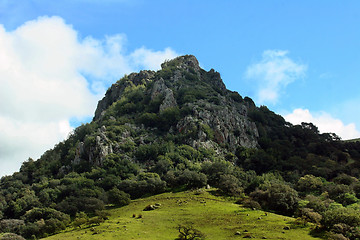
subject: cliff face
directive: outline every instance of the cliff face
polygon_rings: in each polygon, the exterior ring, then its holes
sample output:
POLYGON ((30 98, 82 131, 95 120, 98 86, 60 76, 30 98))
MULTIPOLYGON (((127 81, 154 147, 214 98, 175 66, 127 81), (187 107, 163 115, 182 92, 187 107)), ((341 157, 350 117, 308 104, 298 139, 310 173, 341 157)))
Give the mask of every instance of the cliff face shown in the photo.
POLYGON ((122 81, 124 82, 119 81, 111 86, 107 91, 103 99, 99 101, 95 112, 94 120, 98 120, 105 112, 105 110, 115 102, 121 99, 122 96, 124 91, 129 85, 133 84, 136 86, 142 83, 142 81, 146 81, 147 82, 151 81, 155 74, 155 72, 153 71, 141 71, 138 73, 133 73, 128 76, 129 81, 122 81))
MULTIPOLYGON (((142 135, 141 139, 152 138, 154 142, 166 134, 183 135, 182 143, 197 148, 203 148, 212 149, 219 153, 224 154, 229 151, 234 153, 237 147, 257 148, 258 131, 256 125, 247 117, 249 105, 238 93, 227 90, 218 72, 213 70, 207 71, 203 70, 194 56, 185 55, 163 63, 160 71, 142 71, 125 76, 109 88, 103 99, 99 101, 95 114, 94 121, 99 123, 100 128, 104 129, 109 119, 115 121, 120 117, 134 119, 126 125, 134 132, 138 132, 137 128, 147 133, 142 135), (140 94, 142 98, 140 102, 142 106, 126 111, 113 111, 119 107, 121 102, 128 101, 124 106, 134 104, 139 99, 129 100, 123 100, 134 93, 140 94), (153 121, 164 121, 164 119, 151 119, 137 120, 150 115, 162 117, 167 114, 172 124, 164 130, 161 124, 149 123, 153 121), (146 110, 145 104, 153 105, 157 103, 155 110, 146 110), (162 129, 161 134, 156 130, 162 129)), ((109 140, 106 136, 107 132, 99 130, 92 150, 97 149, 98 157, 94 156, 93 152, 84 153, 90 161, 97 165, 101 165, 102 160, 107 154, 119 151, 121 142, 127 141, 134 142, 134 139, 139 137, 135 133, 131 136, 125 136, 118 138, 119 142, 109 140)))

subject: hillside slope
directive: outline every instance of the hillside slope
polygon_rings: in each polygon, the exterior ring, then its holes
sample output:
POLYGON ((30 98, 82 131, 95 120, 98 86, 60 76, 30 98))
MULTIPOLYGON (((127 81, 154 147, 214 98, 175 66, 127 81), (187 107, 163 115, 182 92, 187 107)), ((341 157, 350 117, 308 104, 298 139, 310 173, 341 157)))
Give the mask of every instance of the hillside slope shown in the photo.
POLYGON ((302 239, 320 239, 310 236, 311 225, 304 227, 295 225, 295 218, 286 217, 270 213, 266 214, 262 211, 245 208, 219 197, 216 197, 204 191, 191 191, 193 192, 171 193, 167 193, 148 198, 135 200, 128 206, 116 209, 108 210, 112 214, 107 221, 99 226, 93 225, 84 225, 82 229, 74 228, 69 228, 65 232, 46 238, 46 240, 105 239, 121 239, 125 240, 129 239, 148 240, 152 239, 161 240, 175 239, 179 234, 177 228, 178 225, 192 226, 206 235, 206 239, 239 239, 247 236, 253 239, 287 239, 291 240, 302 239), (146 206, 155 203, 161 204, 159 208, 152 211, 142 211, 146 206), (132 217, 134 213, 137 217, 132 217))

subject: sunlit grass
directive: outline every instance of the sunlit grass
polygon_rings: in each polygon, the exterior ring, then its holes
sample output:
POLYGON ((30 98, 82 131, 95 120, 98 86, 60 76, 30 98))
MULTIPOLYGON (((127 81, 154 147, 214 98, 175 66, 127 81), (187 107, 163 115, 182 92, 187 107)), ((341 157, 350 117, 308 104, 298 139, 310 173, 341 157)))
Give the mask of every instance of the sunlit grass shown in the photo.
POLYGON ((271 213, 266 214, 262 211, 244 208, 220 197, 216 197, 207 192, 197 195, 192 192, 183 192, 179 193, 167 193, 143 199, 134 200, 130 205, 120 208, 109 209, 111 216, 107 221, 99 226, 94 226, 80 229, 68 228, 65 232, 46 238, 47 240, 80 239, 121 239, 125 240, 130 239, 150 239, 163 240, 175 239, 178 234, 176 227, 180 224, 185 225, 191 225, 205 234, 207 239, 238 239, 243 238, 246 234, 250 236, 254 239, 293 239, 291 240, 317 239, 309 235, 311 230, 310 227, 298 228, 293 228, 294 219, 289 217, 278 215, 271 213), (161 207, 152 211, 143 211, 146 205, 160 203, 161 207), (285 230, 284 227, 290 227, 290 230, 285 230), (239 235, 235 235, 237 231, 239 235))

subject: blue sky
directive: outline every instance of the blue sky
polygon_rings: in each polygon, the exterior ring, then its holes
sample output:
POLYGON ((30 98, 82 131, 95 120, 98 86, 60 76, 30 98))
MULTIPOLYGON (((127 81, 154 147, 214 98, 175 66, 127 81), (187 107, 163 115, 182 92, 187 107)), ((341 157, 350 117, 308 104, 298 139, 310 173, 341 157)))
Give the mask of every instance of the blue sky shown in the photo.
POLYGON ((185 54, 195 54, 204 70, 213 68, 220 73, 228 89, 239 92, 243 96, 249 96, 259 105, 265 105, 294 124, 303 121, 315 123, 322 132, 335 132, 344 139, 360 137, 360 83, 360 1, 309 1, 255 0, 251 1, 229 0, 225 1, 153 0, 68 0, 58 1, 36 0, 0 0, 0 126, 0 175, 8 174, 19 169, 20 164, 29 157, 36 159, 45 151, 66 137, 69 131, 78 124, 91 118, 97 102, 111 84, 127 73, 144 69, 159 69, 160 63, 166 59, 185 54))

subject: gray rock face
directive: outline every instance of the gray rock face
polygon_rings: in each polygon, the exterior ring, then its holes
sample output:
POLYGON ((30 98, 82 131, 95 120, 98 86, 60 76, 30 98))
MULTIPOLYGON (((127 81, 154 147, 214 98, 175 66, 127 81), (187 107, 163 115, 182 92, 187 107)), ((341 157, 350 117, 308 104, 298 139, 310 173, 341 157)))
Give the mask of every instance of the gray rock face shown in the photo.
POLYGON ((175 60, 177 64, 176 65, 177 69, 181 69, 185 70, 189 68, 193 68, 195 71, 199 71, 200 69, 199 63, 195 56, 191 55, 184 55, 186 56, 181 56, 176 58, 173 60, 162 63, 161 66, 162 69, 169 67, 175 60))
POLYGON ((92 120, 97 120, 101 118, 108 107, 112 105, 112 104, 120 99, 123 93, 127 86, 128 86, 133 83, 136 87, 137 86, 141 84, 149 82, 154 77, 155 73, 154 71, 149 71, 143 70, 145 71, 141 71, 138 73, 132 73, 124 78, 126 79, 122 81, 121 80, 111 86, 107 91, 104 98, 99 101, 96 109, 94 119, 92 120))
POLYGON ((113 153, 113 148, 112 144, 106 136, 106 128, 107 127, 103 126, 99 129, 98 130, 97 135, 95 139, 95 144, 91 146, 90 145, 88 150, 87 148, 86 150, 84 142, 79 142, 76 149, 76 152, 74 160, 72 162, 73 165, 78 165, 81 161, 82 160, 88 160, 91 165, 96 166, 102 166, 104 160, 107 155, 113 153))
MULTIPOLYGON (((240 145, 249 148, 253 148, 257 147, 257 143, 258 133, 256 125, 247 118, 247 109, 243 104, 240 108, 230 104, 226 104, 219 106, 203 101, 198 101, 197 103, 191 104, 194 114, 179 121, 177 128, 179 132, 188 131, 194 128, 194 126, 200 129, 198 134, 197 139, 190 140, 192 145, 201 145, 200 142, 206 142, 206 139, 211 139, 218 144, 222 145, 226 143, 231 151, 235 151, 237 146, 240 145), (213 136, 208 136, 210 132, 206 133, 200 127, 205 125, 209 127, 213 136)), ((211 143, 209 147, 214 148, 211 143)))
MULTIPOLYGON (((162 69, 158 72, 150 71, 142 71, 138 73, 132 73, 111 86, 103 99, 99 101, 95 114, 94 120, 101 120, 108 107, 121 98, 125 90, 129 86, 137 86, 141 84, 145 86, 144 95, 149 96, 152 101, 159 96, 163 99, 159 107, 159 113, 163 112, 166 108, 177 107, 182 108, 185 106, 192 111, 189 115, 184 116, 177 122, 176 126, 172 126, 169 130, 169 134, 185 133, 188 138, 186 143, 196 148, 210 148, 221 154, 225 153, 228 151, 234 152, 239 145, 248 148, 256 148, 258 144, 257 140, 259 136, 256 125, 247 117, 249 104, 240 97, 236 98, 232 98, 236 93, 227 90, 221 78, 219 73, 213 70, 207 71, 200 68, 199 63, 195 57, 190 55, 185 55, 166 62, 161 65, 162 69), (179 100, 179 93, 190 90, 201 91, 206 97, 195 98, 190 101, 179 100), (209 92, 204 92, 204 88, 209 92)), ((77 153, 73 163, 76 164, 80 162, 80 156, 83 154, 87 155, 91 164, 101 166, 105 157, 109 154, 114 152, 122 154, 120 145, 130 141, 134 144, 134 138, 130 137, 130 132, 123 132, 122 136, 118 136, 118 142, 112 144, 106 136, 106 128, 100 128, 97 133, 95 146, 94 144, 88 153, 84 153, 84 144, 80 143, 77 149, 77 153)), ((133 124, 132 129, 142 129, 142 131, 149 131, 144 136, 153 136, 155 140, 158 137, 154 135, 155 129, 145 128, 143 124, 139 125, 133 124)), ((142 136, 138 136, 138 144, 145 144, 142 136)), ((112 115, 109 119, 116 120, 112 115)))
POLYGON ((76 154, 74 160, 73 159, 72 164, 76 165, 80 163, 81 159, 81 158, 85 153, 85 144, 83 142, 79 142, 76 148, 76 154))
POLYGON ((166 86, 164 81, 161 77, 159 80, 155 81, 152 89, 151 98, 152 100, 156 97, 160 95, 164 96, 164 99, 159 108, 160 112, 161 112, 168 108, 177 106, 177 104, 172 90, 166 86))
POLYGON ((89 163, 95 166, 102 166, 104 160, 107 155, 113 153, 112 145, 108 138, 107 138, 105 133, 106 129, 104 125, 98 130, 98 134, 96 137, 96 141, 95 146, 90 148, 89 155, 89 163))

